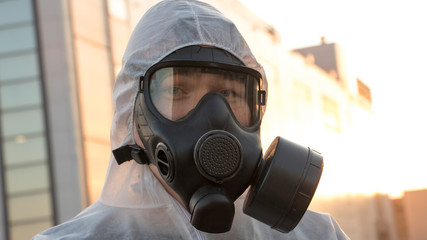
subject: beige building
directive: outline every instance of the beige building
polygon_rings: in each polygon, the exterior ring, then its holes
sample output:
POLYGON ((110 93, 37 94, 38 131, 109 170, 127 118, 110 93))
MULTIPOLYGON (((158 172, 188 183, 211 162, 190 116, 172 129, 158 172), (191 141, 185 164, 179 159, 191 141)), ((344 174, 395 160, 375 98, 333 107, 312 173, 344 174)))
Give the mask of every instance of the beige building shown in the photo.
POLYGON ((397 228, 398 227, 393 210, 393 203, 387 195, 378 194, 372 195, 352 195, 347 195, 324 197, 318 197, 311 203, 310 208, 320 212, 326 212, 333 215, 347 235, 353 240, 393 240, 406 239, 404 238, 399 238, 397 228))
MULTIPOLYGON (((0 1, 0 137, 0 168, 1 178, 0 193, 0 239, 27 239, 36 233, 48 227, 68 220, 97 199, 101 192, 110 157, 109 132, 113 112, 112 91, 115 77, 121 66, 121 58, 132 29, 144 12, 157 1, 143 0, 39 0, 15 0, 11 1, 0 1)), ((338 141, 340 137, 356 129, 358 118, 369 118, 371 112, 368 86, 355 79, 347 78, 341 60, 337 62, 335 72, 322 69, 317 61, 324 58, 313 53, 305 55, 283 49, 280 36, 274 28, 265 23, 236 0, 208 0, 236 23, 259 60, 265 67, 269 81, 269 102, 261 133, 265 149, 276 135, 280 135, 302 144, 313 146, 317 149, 331 151, 325 140, 338 141), (351 91, 352 84, 358 86, 357 90, 351 91)), ((328 168, 333 170, 334 160, 328 163, 328 168)))
POLYGON ((398 228, 398 232, 400 239, 415 240, 422 240, 427 238, 427 196, 427 189, 421 189, 419 190, 414 190, 405 192, 402 198, 394 200, 395 206, 395 213, 397 221, 399 224, 398 228))
POLYGON ((406 191, 402 197, 392 199, 388 196, 383 194, 369 194, 371 195, 353 194, 316 197, 311 203, 310 208, 320 212, 326 212, 332 214, 349 237, 353 240, 364 240, 368 239, 377 240, 419 240, 426 239, 427 233, 426 227, 427 219, 427 189, 406 191))

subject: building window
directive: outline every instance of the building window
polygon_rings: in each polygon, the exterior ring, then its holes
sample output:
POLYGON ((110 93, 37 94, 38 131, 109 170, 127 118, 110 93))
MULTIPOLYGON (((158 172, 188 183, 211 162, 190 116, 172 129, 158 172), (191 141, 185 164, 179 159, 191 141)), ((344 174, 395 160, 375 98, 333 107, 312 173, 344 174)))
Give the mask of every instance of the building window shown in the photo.
POLYGON ((337 102, 331 98, 323 94, 322 99, 324 121, 326 128, 327 128, 339 133, 341 132, 341 127, 339 110, 339 106, 337 102))
POLYGON ((371 93, 370 88, 359 79, 357 79, 357 87, 359 96, 361 96, 370 103, 372 103, 371 93))
POLYGON ((47 135, 40 68, 38 52, 36 29, 33 11, 33 0, 20 0, 18 1, 0 1, 0 153, 2 198, 0 207, 5 226, 0 235, 1 239, 5 238, 9 240, 22 239, 29 239, 37 233, 53 225, 54 221, 54 209, 53 204, 47 135))

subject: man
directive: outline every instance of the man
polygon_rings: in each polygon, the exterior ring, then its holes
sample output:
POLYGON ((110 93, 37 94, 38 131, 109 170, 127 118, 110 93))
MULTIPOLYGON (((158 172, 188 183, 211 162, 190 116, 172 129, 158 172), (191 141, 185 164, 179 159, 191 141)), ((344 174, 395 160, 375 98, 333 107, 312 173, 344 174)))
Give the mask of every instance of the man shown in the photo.
POLYGON ((303 239, 347 239, 345 235, 329 215, 305 211, 317 185, 323 163, 321 155, 280 139, 275 140, 263 160, 259 134, 261 119, 265 110, 267 81, 262 68, 251 53, 246 43, 232 22, 208 4, 190 0, 186 1, 166 0, 151 8, 143 17, 134 30, 123 58, 123 67, 117 78, 114 89, 114 103, 115 109, 111 132, 111 142, 113 153, 103 191, 99 200, 71 220, 37 235, 34 239, 303 239), (307 194, 297 195, 307 190, 307 194), (289 157, 289 152, 296 157, 289 157))

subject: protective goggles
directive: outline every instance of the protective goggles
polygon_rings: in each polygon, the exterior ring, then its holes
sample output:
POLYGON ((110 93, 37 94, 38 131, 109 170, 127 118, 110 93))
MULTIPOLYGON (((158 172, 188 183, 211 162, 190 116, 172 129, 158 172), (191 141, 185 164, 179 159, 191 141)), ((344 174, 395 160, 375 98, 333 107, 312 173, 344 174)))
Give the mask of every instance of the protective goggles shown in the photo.
POLYGON ((249 128, 260 120, 261 106, 265 104, 265 91, 260 90, 261 77, 254 74, 243 71, 207 66, 164 66, 148 70, 146 77, 144 77, 147 87, 149 98, 158 113, 167 119, 173 121, 179 121, 183 119, 191 113, 205 95, 211 92, 216 92, 223 96, 227 102, 236 120, 242 125, 249 128))

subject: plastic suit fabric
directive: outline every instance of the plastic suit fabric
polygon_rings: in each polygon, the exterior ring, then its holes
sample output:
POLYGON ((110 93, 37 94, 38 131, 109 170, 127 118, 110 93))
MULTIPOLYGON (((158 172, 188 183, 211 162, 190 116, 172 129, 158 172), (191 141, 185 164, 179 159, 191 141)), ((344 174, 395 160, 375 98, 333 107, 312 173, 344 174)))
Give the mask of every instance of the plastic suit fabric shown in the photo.
MULTIPOLYGON (((231 231, 221 234, 210 234, 198 231, 189 222, 190 214, 168 194, 146 165, 140 165, 132 161, 118 165, 111 154, 108 172, 102 194, 98 200, 71 220, 36 235, 33 239, 191 239, 343 239, 347 238, 333 219, 328 215, 307 211, 299 225, 291 233, 284 234, 272 229, 266 225, 242 213, 243 196, 236 201, 236 213, 231 231)), ((264 74, 263 70, 250 51, 245 41, 236 28, 234 24, 214 8, 204 2, 179 0, 161 1, 149 10, 140 21, 132 34, 123 58, 123 67, 117 77, 113 91, 114 113, 111 131, 111 148, 115 149, 121 146, 135 144, 133 124, 133 110, 138 88, 139 77, 144 75, 148 68, 175 50, 192 45, 206 45, 224 49, 233 54, 248 66, 264 74)), ((264 75, 263 87, 266 90, 266 79, 264 75)))

